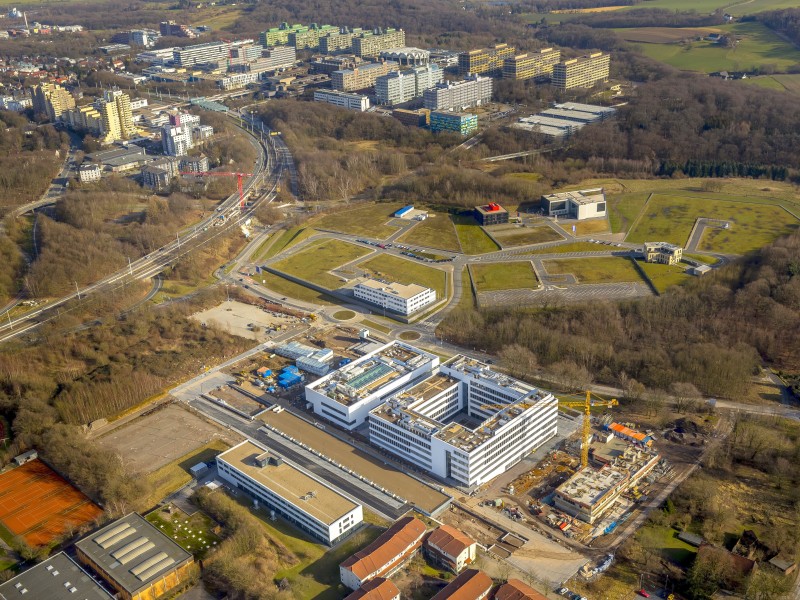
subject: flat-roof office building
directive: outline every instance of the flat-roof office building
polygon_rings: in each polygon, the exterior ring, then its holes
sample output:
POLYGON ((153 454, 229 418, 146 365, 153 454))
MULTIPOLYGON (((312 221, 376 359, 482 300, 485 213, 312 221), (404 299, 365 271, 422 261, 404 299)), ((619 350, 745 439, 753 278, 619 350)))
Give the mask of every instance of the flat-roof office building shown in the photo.
POLYGON ((332 545, 351 534, 363 520, 362 506, 295 467, 288 464, 280 457, 253 442, 248 440, 218 455, 216 459, 219 476, 237 488, 243 490, 267 508, 309 534, 327 544, 332 545))
POLYGON ((546 48, 526 53, 505 58, 503 64, 503 78, 519 80, 524 80, 542 77, 551 77, 555 65, 559 63, 561 55, 560 50, 552 48, 546 48))
POLYGON ((443 81, 443 71, 437 64, 417 67, 408 70, 392 72, 377 78, 375 82, 376 96, 378 103, 384 105, 393 105, 405 103, 423 95, 424 91, 433 87, 443 81))
POLYGON ((564 217, 579 220, 591 218, 603 217, 607 216, 607 205, 603 188, 589 189, 555 193, 542 196, 541 200, 543 208, 548 217, 564 217))
POLYGON ((589 88, 600 82, 608 81, 610 69, 610 54, 599 52, 562 62, 554 66, 551 81, 552 85, 562 91, 577 88, 589 88))
POLYGON ((464 80, 456 82, 442 82, 431 88, 424 91, 423 96, 424 107, 430 110, 462 110, 489 102, 492 95, 493 87, 491 78, 476 75, 468 77, 464 80))
POLYGON ((105 591, 86 571, 64 553, 61 552, 26 570, 0 585, 0 600, 112 600, 112 596, 105 591))
POLYGON ((391 71, 397 70, 397 65, 394 63, 381 62, 379 63, 370 63, 362 64, 354 68, 338 70, 331 73, 331 87, 336 90, 343 91, 351 91, 362 90, 374 86, 378 77, 385 75, 391 71))
POLYGON ((314 101, 328 103, 348 109, 357 110, 362 112, 368 110, 370 106, 369 99, 366 95, 344 92, 336 90, 315 90, 314 95, 314 101))
POLYGON ((458 56, 458 64, 459 74, 463 76, 473 74, 499 75, 502 73, 503 63, 505 59, 514 55, 515 51, 515 47, 503 43, 489 47, 460 53, 458 56))
POLYGON ((405 32, 401 29, 387 28, 362 32, 352 37, 352 50, 355 55, 361 57, 378 57, 382 51, 406 46, 405 45, 405 32))
POLYGON ((392 312, 407 316, 412 314, 427 306, 436 300, 436 291, 416 284, 384 283, 373 279, 358 283, 353 289, 356 298, 383 308, 392 312))

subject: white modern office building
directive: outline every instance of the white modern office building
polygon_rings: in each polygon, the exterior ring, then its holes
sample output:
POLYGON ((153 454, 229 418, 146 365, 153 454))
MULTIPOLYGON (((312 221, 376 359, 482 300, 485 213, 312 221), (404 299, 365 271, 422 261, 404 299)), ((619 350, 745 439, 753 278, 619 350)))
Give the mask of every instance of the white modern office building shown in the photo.
POLYGON ((545 195, 541 197, 542 206, 549 217, 564 217, 579 220, 591 218, 603 217, 607 216, 607 205, 603 188, 590 189, 562 192, 545 195))
POLYGON ((374 280, 367 280, 357 284, 353 289, 355 298, 381 307, 385 310, 408 316, 436 301, 436 291, 416 284, 385 283, 374 280))
POLYGON ((305 400, 313 406, 314 413, 350 431, 365 423, 371 410, 381 405, 390 397, 432 375, 439 363, 439 357, 399 341, 394 341, 375 350, 307 385, 305 389, 305 400))
POLYGON ((368 418, 370 442, 443 479, 453 480, 466 487, 478 486, 501 474, 556 434, 557 426, 558 401, 553 395, 492 370, 488 365, 464 356, 456 356, 441 365, 437 372, 414 386, 404 388, 371 411, 368 418))
POLYGON ((362 111, 368 110, 370 106, 369 98, 365 95, 354 93, 349 93, 336 90, 326 90, 315 90, 314 95, 314 101, 328 103, 348 109, 362 111))
POLYGON ((461 110, 489 102, 492 95, 493 87, 492 78, 472 75, 459 82, 442 82, 431 88, 424 91, 423 95, 424 107, 430 110, 461 110))
POLYGON ((385 105, 401 104, 422 96, 425 90, 432 88, 443 81, 443 71, 438 65, 419 66, 408 70, 392 72, 377 78, 375 82, 376 97, 379 103, 385 105))
POLYGON ((173 49, 173 61, 176 67, 185 67, 199 64, 220 62, 227 63, 234 52, 243 46, 254 45, 254 40, 250 39, 245 39, 229 42, 212 42, 173 49))
POLYGON ((224 452, 216 457, 219 476, 238 489, 246 491, 256 502, 261 503, 274 515, 280 516, 324 543, 332 545, 351 534, 363 520, 362 506, 302 471, 284 462, 282 458, 270 452, 253 442, 248 440, 224 452))

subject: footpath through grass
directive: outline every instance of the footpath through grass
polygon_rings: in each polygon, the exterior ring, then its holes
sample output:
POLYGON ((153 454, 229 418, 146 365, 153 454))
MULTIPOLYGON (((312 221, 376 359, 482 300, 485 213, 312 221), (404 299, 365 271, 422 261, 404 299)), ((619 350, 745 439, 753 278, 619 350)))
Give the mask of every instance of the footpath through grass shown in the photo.
POLYGON ((486 233, 479 225, 477 221, 471 215, 463 214, 453 216, 453 220, 462 249, 465 254, 472 255, 494 252, 501 248, 486 233))
POLYGON ((511 263, 496 263, 480 265, 471 265, 473 280, 479 292, 484 292, 514 289, 523 289, 536 288, 538 281, 532 267, 529 262, 513 262, 511 263))

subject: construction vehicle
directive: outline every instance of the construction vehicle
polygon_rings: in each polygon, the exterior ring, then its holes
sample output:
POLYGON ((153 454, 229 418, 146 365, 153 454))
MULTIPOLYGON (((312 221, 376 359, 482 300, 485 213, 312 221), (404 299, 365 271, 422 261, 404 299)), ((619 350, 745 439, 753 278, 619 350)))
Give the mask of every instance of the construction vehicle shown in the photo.
POLYGON ((591 432, 591 407, 613 407, 618 405, 618 401, 615 399, 608 400, 600 399, 593 401, 592 399, 593 393, 587 389, 584 401, 563 401, 559 399, 559 405, 569 407, 584 407, 584 413, 581 442, 581 467, 584 468, 588 466, 589 452, 589 443, 591 432))

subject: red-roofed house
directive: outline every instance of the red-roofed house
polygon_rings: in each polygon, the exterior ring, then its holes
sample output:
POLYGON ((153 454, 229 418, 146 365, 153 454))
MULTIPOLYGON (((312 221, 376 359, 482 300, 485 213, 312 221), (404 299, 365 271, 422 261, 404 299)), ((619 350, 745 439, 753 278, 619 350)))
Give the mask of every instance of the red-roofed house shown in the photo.
POLYGON ((432 600, 482 600, 488 597, 491 590, 494 584, 491 578, 481 571, 474 569, 468 569, 463 572, 432 598, 432 600))
POLYGON ((356 553, 340 564, 340 578, 342 583, 350 589, 357 590, 365 582, 377 577, 387 577, 397 570, 407 560, 419 550, 426 532, 426 525, 421 521, 413 517, 405 517, 396 522, 364 549, 356 553))
POLYGON ((384 578, 374 578, 365 583, 358 589, 346 597, 345 600, 400 600, 400 591, 392 581, 384 578))
POLYGON ((437 563, 457 574, 464 568, 475 561, 477 546, 476 542, 460 531, 448 525, 442 525, 429 535, 424 545, 426 553, 432 561, 437 563))
POLYGON ((548 600, 545 596, 521 581, 517 579, 509 579, 506 583, 500 586, 495 593, 493 600, 548 600))

